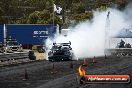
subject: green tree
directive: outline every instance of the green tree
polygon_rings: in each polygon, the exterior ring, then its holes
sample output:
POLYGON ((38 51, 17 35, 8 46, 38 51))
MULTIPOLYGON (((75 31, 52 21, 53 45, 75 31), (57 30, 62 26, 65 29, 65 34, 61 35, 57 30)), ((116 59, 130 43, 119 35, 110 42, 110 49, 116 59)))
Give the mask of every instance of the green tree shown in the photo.
POLYGON ((84 13, 73 15, 71 19, 76 21, 77 23, 81 21, 90 20, 93 16, 92 12, 88 12, 84 13))
MULTIPOLYGON (((34 24, 53 24, 53 14, 48 11, 49 10, 46 10, 42 11, 36 11, 30 14, 27 20, 27 23, 34 24)), ((54 20, 55 24, 60 24, 61 26, 62 22, 59 17, 55 15, 55 16, 54 20)))
POLYGON ((116 0, 117 6, 118 4, 118 9, 123 10, 124 10, 124 9, 127 5, 128 4, 128 0, 116 0))

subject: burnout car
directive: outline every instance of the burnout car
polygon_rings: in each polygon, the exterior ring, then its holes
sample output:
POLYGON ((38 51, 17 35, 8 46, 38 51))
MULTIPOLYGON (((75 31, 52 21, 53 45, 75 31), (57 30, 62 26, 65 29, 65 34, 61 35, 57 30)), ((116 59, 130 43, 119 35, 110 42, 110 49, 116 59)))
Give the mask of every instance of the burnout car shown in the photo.
POLYGON ((48 53, 48 57, 49 61, 62 61, 65 60, 63 61, 73 60, 74 55, 72 49, 70 45, 71 45, 71 42, 67 43, 53 43, 53 45, 49 52, 48 53))

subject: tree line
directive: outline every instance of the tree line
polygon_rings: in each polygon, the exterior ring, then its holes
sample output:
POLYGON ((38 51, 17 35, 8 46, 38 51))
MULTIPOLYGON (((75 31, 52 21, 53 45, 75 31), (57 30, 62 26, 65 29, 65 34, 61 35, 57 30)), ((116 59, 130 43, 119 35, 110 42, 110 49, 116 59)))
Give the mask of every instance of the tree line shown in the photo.
POLYGON ((62 24, 70 23, 70 20, 74 20, 76 22, 83 21, 87 19, 91 19, 93 15, 92 12, 93 9, 97 9, 104 10, 109 7, 113 5, 113 4, 117 4, 118 8, 122 10, 127 4, 127 0, 0 0, 0 22, 1 24, 5 23, 20 24, 52 24, 53 22, 53 3, 60 6, 63 9, 60 15, 55 13, 54 15, 55 20, 54 21, 55 24, 64 25, 62 24), (62 19, 60 19, 60 16, 62 16, 62 19))

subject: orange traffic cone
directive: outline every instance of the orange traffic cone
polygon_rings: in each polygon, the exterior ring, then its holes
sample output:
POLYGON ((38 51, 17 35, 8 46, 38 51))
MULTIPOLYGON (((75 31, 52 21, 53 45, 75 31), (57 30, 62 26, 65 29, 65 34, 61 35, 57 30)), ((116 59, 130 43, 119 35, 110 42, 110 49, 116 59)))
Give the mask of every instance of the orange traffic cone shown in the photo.
POLYGON ((24 78, 23 80, 28 80, 30 78, 28 76, 27 69, 25 69, 24 78))
POLYGON ((93 62, 94 63, 96 63, 96 60, 94 55, 93 62))
POLYGON ((87 66, 86 58, 85 60, 84 58, 83 65, 83 66, 87 66))
POLYGON ((52 65, 52 69, 51 74, 55 74, 56 73, 54 63, 52 65))

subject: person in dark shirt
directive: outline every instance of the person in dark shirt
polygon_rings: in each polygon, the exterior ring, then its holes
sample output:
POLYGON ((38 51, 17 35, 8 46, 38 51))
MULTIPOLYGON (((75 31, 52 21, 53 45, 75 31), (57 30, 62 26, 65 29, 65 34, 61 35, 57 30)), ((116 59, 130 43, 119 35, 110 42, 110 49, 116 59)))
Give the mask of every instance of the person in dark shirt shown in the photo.
POLYGON ((131 48, 131 47, 130 43, 126 43, 124 47, 127 48, 131 48))
POLYGON ((124 46, 125 42, 121 39, 120 45, 119 48, 124 48, 124 46))

